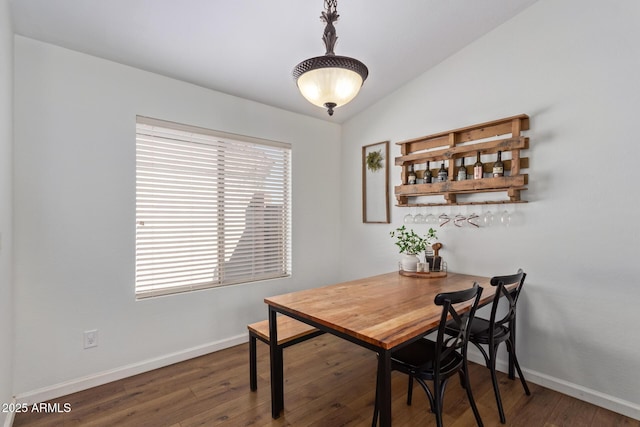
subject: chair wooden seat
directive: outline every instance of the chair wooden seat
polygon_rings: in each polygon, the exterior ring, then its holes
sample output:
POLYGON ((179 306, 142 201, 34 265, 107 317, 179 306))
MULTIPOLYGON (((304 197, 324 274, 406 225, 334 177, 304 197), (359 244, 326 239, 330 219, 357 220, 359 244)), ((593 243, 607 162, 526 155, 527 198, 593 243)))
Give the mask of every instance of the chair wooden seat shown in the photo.
MULTIPOLYGON (((278 316, 277 325, 277 336, 278 338, 276 351, 282 352, 282 349, 315 337, 324 333, 316 328, 287 316, 278 316)), ((270 345, 269 320, 264 320, 248 325, 249 335, 250 376, 250 387, 252 391, 257 390, 257 365, 256 342, 259 340, 270 345)))

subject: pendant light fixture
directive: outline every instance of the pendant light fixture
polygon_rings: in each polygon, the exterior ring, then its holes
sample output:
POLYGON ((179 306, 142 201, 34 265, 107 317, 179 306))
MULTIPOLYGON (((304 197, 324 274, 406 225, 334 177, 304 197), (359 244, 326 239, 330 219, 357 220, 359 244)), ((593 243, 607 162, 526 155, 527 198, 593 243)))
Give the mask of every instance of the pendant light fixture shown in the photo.
POLYGON ((337 38, 336 32, 333 23, 337 21, 339 17, 337 10, 337 0, 324 0, 325 9, 322 13, 321 20, 326 23, 323 38, 326 49, 325 55, 304 60, 293 69, 293 76, 301 93, 308 101, 317 106, 327 108, 328 114, 332 117, 334 109, 350 102, 358 93, 368 74, 368 69, 361 61, 348 57, 335 55, 334 48, 337 38))

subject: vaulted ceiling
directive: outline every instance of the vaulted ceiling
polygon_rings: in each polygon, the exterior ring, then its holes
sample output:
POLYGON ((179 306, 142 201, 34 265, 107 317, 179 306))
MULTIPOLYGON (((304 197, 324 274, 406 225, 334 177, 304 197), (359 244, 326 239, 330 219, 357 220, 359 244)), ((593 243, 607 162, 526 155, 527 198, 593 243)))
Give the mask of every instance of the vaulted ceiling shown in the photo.
POLYGON ((319 17, 324 5, 322 0, 180 0, 12 0, 13 25, 17 34, 178 79, 222 92, 303 114, 341 123, 371 105, 533 4, 537 0, 339 0, 338 5, 339 20, 336 24, 338 40, 335 50, 337 55, 351 56, 365 63, 369 69, 369 76, 357 98, 349 104, 338 108, 331 119, 324 110, 308 103, 299 93, 291 75, 292 68, 301 60, 325 54, 321 38, 324 26, 319 17))

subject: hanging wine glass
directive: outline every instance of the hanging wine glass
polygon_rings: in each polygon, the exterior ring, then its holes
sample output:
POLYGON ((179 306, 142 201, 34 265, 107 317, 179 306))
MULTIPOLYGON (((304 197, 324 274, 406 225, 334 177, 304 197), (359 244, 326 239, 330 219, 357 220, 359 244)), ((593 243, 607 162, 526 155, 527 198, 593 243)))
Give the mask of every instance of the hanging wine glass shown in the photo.
POLYGON ((456 227, 463 227, 467 218, 462 214, 460 213, 455 215, 454 220, 453 222, 456 227))
POLYGON ((425 217, 425 223, 430 225, 434 225, 437 224, 438 221, 436 217, 433 213, 429 212, 425 217))
POLYGON ((507 227, 510 225, 511 219, 511 214, 506 210, 505 210, 501 213, 500 218, 501 224, 506 227, 507 227))
POLYGON ((445 213, 443 213, 438 217, 439 221, 439 226, 442 227, 448 224, 451 220, 450 216, 445 213))
POLYGON ((480 219, 479 215, 478 215, 475 213, 471 213, 467 218, 467 223, 471 226, 478 228, 479 228, 479 224, 478 223, 480 219))
POLYGON ((483 222, 486 227, 490 227, 493 223, 494 219, 494 216, 492 212, 490 211, 488 211, 484 213, 483 218, 483 222))

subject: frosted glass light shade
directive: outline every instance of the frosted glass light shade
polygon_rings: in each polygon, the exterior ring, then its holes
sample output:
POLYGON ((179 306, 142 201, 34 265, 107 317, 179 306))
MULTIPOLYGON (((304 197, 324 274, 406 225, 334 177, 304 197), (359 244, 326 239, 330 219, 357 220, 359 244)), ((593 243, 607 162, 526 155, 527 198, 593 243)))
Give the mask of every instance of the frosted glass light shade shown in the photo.
POLYGON ((293 76, 302 95, 313 104, 328 109, 329 115, 333 115, 333 109, 349 102, 357 95, 368 74, 368 69, 362 62, 348 57, 326 54, 325 56, 310 58, 298 64, 293 71, 293 76))
POLYGON ((303 96, 311 103, 320 107, 324 107, 329 103, 333 103, 338 107, 350 102, 358 93, 363 83, 362 77, 356 72, 348 69, 340 68, 322 68, 308 71, 300 76, 297 81, 298 88, 303 96))

